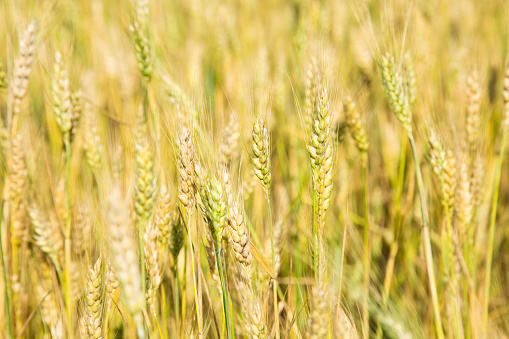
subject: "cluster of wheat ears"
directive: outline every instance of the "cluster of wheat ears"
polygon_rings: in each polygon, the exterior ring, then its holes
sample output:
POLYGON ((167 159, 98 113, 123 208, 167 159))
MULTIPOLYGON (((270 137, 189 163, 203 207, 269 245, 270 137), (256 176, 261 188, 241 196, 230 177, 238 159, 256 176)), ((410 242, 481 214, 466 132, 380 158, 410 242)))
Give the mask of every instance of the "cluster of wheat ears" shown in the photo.
POLYGON ((504 159, 509 123, 509 68, 506 64, 509 10, 504 1, 418 1, 218 0, 52 1, 7 1, 1 6, 0 45, 0 151, 1 225, 0 338, 429 338, 507 338, 509 334, 509 208, 509 183, 504 159))

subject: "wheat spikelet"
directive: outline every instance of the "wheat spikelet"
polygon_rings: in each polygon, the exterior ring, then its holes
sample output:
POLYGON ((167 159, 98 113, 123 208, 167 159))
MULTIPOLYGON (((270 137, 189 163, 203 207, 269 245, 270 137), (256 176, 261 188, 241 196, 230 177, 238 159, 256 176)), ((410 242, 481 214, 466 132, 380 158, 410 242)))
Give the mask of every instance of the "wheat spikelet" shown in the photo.
POLYGON ((83 147, 85 151, 85 155, 87 164, 94 170, 98 170, 101 166, 101 153, 103 148, 101 143, 101 139, 99 133, 99 128, 96 119, 96 117, 91 110, 89 103, 85 102, 84 108, 85 106, 84 127, 84 142, 83 147))
POLYGON ((127 308, 132 314, 136 324, 139 335, 143 337, 142 310, 144 302, 144 294, 141 288, 141 277, 135 243, 129 235, 128 227, 130 224, 128 210, 128 204, 123 197, 119 184, 117 182, 110 191, 109 196, 107 214, 111 238, 110 250, 111 250, 112 263, 115 269, 116 276, 122 287, 124 295, 124 302, 127 308))
POLYGON ((186 208, 187 214, 192 215, 194 205, 196 188, 194 180, 194 172, 195 168, 194 163, 194 150, 191 135, 188 129, 184 127, 179 136, 179 151, 180 155, 179 170, 179 184, 178 188, 179 192, 179 198, 182 204, 186 208))
POLYGON ((26 192, 28 181, 28 177, 21 137, 20 133, 16 135, 12 141, 11 157, 9 170, 10 198, 12 234, 15 243, 19 243, 25 233, 26 229, 24 221, 26 206, 26 192))
POLYGON ((60 262, 63 257, 63 238, 56 221, 48 221, 37 206, 33 204, 29 211, 31 221, 34 232, 33 236, 36 244, 51 260, 57 269, 58 271, 62 267, 60 262))
POLYGON ((83 101, 82 94, 80 90, 78 90, 78 91, 71 94, 72 117, 71 118, 71 130, 70 141, 73 141, 77 131, 82 114, 83 110, 83 101))
POLYGON ((146 135, 146 123, 143 111, 140 107, 137 114, 135 136, 135 163, 136 185, 134 207, 139 219, 146 222, 150 217, 152 213, 154 205, 156 185, 156 177, 154 173, 154 156, 146 135))
POLYGON ((45 284, 41 283, 37 285, 36 290, 37 295, 39 300, 41 300, 46 296, 44 300, 40 305, 41 314, 44 321, 48 326, 51 334, 51 338, 60 339, 65 338, 63 325, 60 316, 61 313, 58 306, 54 291, 47 296, 45 295, 51 290, 51 286, 48 282, 45 284))
POLYGON ((365 167, 367 160, 367 153, 369 145, 365 129, 362 123, 361 118, 356 105, 352 98, 348 95, 344 103, 344 109, 346 121, 350 131, 350 133, 355 142, 357 148, 361 154, 361 161, 365 167))
POLYGON ((206 192, 206 209, 208 218, 210 221, 209 228, 216 247, 220 252, 222 245, 222 239, 226 224, 227 204, 227 197, 222 182, 215 177, 209 179, 206 192))
POLYGON ((86 307, 86 324, 88 336, 90 338, 98 339, 102 337, 102 302, 101 298, 102 292, 101 285, 102 287, 101 267, 102 263, 102 259, 100 256, 92 268, 90 267, 87 280, 87 290, 85 299, 86 307))
POLYGON ((470 181, 470 189, 472 196, 472 202, 474 211, 481 205, 483 198, 483 184, 485 171, 483 157, 479 152, 473 160, 472 171, 470 181))
POLYGON ((220 161, 223 166, 229 166, 231 162, 237 151, 238 146, 240 137, 239 124, 236 118, 236 113, 232 112, 230 115, 228 124, 225 129, 225 135, 219 149, 220 153, 220 161))
POLYGON ((43 253, 39 250, 35 249, 33 253, 33 259, 32 264, 37 265, 37 269, 35 271, 37 274, 37 279, 35 289, 36 296, 38 305, 40 302, 40 308, 41 316, 44 322, 49 328, 52 338, 64 338, 64 331, 62 321, 60 317, 61 313, 54 288, 52 277, 52 270, 43 253))
POLYGON ((58 182, 55 188, 54 201, 56 212, 59 219, 59 221, 66 221, 69 216, 66 204, 66 195, 65 178, 61 177, 58 182))
POLYGON ((67 69, 61 54, 58 50, 55 55, 54 73, 51 85, 51 97, 53 109, 57 123, 63 135, 65 143, 69 141, 72 124, 73 113, 72 109, 71 94, 69 87, 69 81, 67 69))
POLYGON ((388 53, 386 55, 381 57, 381 61, 379 65, 382 83, 386 96, 391 107, 398 120, 403 124, 408 133, 412 133, 412 116, 407 95, 405 93, 401 76, 396 72, 395 61, 394 57, 388 53))
POLYGON ((456 189, 456 163, 452 152, 446 151, 434 132, 432 131, 429 139, 430 157, 430 161, 433 171, 440 181, 441 193, 441 202, 444 207, 448 209, 449 217, 451 217, 454 209, 454 201, 456 189))
POLYGON ((109 263, 108 263, 105 275, 106 300, 105 313, 105 315, 108 315, 111 308, 112 302, 116 297, 116 293, 118 289, 119 285, 119 281, 117 280, 113 266, 109 263))
POLYGON ((460 167, 459 174, 459 181, 457 195, 457 216, 459 223, 459 232, 462 237, 466 235, 467 230, 471 223, 473 215, 473 200, 470 188, 470 183, 467 164, 463 162, 460 167))
POLYGON ((87 320, 86 318, 85 311, 81 309, 81 313, 78 321, 79 337, 80 339, 83 338, 88 338, 89 334, 88 336, 87 323, 86 325, 87 320))
POLYGON ((29 77, 31 75, 34 58, 35 45, 36 25, 35 20, 32 20, 26 28, 19 42, 19 55, 16 59, 14 65, 12 88, 14 99, 14 114, 18 114, 20 110, 20 105, 21 101, 25 95, 28 88, 29 77))
POLYGON ((72 250, 77 256, 81 256, 92 248, 92 222, 89 217, 91 212, 89 208, 85 205, 81 205, 73 217, 72 232, 72 242, 73 246, 72 250))
POLYGON ((271 180, 270 167, 270 148, 268 130, 267 132, 266 123, 263 119, 258 118, 253 125, 252 133, 253 145, 253 154, 252 158, 253 170, 258 179, 261 181, 267 195, 269 194, 271 180))
POLYGON ((470 152, 475 152, 477 144, 478 137, 480 126, 480 109, 481 89, 479 81, 479 77, 478 72, 474 70, 468 78, 467 81, 467 96, 468 102, 466 118, 466 124, 467 138, 470 152))
POLYGON ((317 60, 313 57, 308 68, 306 72, 305 87, 305 105, 306 127, 309 131, 312 127, 312 123, 315 110, 317 105, 320 92, 321 76, 319 66, 317 60))
POLYGON ((143 27, 145 31, 148 23, 149 11, 149 1, 147 0, 137 0, 136 3, 136 16, 139 23, 141 27, 143 27))
POLYGON ((144 29, 143 24, 136 20, 135 20, 131 26, 129 27, 131 34, 132 41, 135 52, 136 58, 138 62, 138 66, 143 76, 147 81, 151 79, 152 73, 152 52, 149 43, 146 29, 144 29))
POLYGON ((200 198, 198 205, 203 214, 206 223, 208 223, 207 216, 207 193, 208 173, 202 167, 198 159, 195 160, 194 167, 194 173, 195 179, 196 189, 200 198))
POLYGON ((149 272, 149 276, 154 288, 157 289, 161 283, 162 279, 161 270, 159 263, 157 247, 157 231, 154 222, 149 222, 145 230, 144 237, 144 248, 146 260, 147 270, 149 272))
POLYGON ((313 182, 315 186, 317 185, 320 168, 325 161, 324 156, 326 154, 328 145, 331 141, 331 125, 332 123, 330 106, 327 89, 324 85, 319 95, 315 110, 313 111, 312 126, 312 130, 308 144, 308 149, 311 161, 311 165, 313 172, 313 182))
POLYGON ((171 208, 171 197, 167 187, 165 184, 162 184, 159 190, 157 206, 157 209, 155 217, 155 223, 157 230, 157 238, 159 246, 164 249, 168 246, 169 242, 170 230, 170 224, 172 223, 171 208))
POLYGON ((306 338, 313 339, 325 338, 327 334, 328 314, 328 300, 326 295, 326 291, 323 285, 318 285, 313 288, 311 296, 311 300, 310 313, 308 321, 308 325, 306 338))
POLYGON ((230 239, 234 253, 235 257, 239 263, 246 267, 250 265, 252 257, 249 246, 249 234, 246 226, 244 222, 244 218, 243 213, 238 206, 237 202, 233 202, 228 206, 227 221, 228 226, 230 239))
POLYGON ((316 189, 317 197, 317 206, 318 228, 319 229, 322 227, 325 220, 325 214, 330 204, 330 202, 332 191, 334 175, 333 155, 332 143, 330 139, 326 147, 325 152, 323 156, 324 160, 322 164, 319 169, 317 179, 316 189))
POLYGON ((342 339, 353 339, 358 338, 358 336, 356 332, 355 327, 352 321, 347 315, 342 307, 339 308, 339 313, 337 316, 337 321, 336 330, 337 338, 342 339))
POLYGON ((442 189, 443 203, 447 205, 452 214, 453 210, 457 184, 456 173, 456 161, 453 153, 449 150, 446 155, 446 160, 443 166, 443 187, 442 189))
POLYGON ((405 89, 407 94, 408 100, 409 105, 411 106, 415 103, 417 95, 416 77, 414 59, 410 51, 407 51, 404 56, 404 60, 405 82, 405 89))
POLYGON ((239 263, 238 265, 233 265, 232 269, 234 273, 234 280, 241 302, 244 324, 249 338, 266 338, 266 327, 265 320, 262 315, 259 297, 254 293, 253 286, 251 279, 250 271, 246 270, 243 264, 239 263))

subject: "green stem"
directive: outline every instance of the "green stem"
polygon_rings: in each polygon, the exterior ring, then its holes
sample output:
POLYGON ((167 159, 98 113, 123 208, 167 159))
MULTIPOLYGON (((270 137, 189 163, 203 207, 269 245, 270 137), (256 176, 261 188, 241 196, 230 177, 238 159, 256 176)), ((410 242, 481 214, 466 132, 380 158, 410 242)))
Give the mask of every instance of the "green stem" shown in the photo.
POLYGON ((186 317, 187 286, 187 256, 188 258, 187 251, 187 242, 184 242, 184 249, 183 247, 184 254, 184 258, 183 275, 182 284, 181 317, 181 321, 180 325, 181 329, 181 338, 184 338, 184 324, 186 317))
POLYGON ((396 214, 395 216, 394 223, 393 240, 390 245, 390 253, 387 266, 385 272, 383 300, 383 306, 386 306, 392 281, 395 257, 396 257, 398 250, 398 245, 399 231, 402 218, 400 208, 404 182, 406 163, 407 136, 405 136, 401 142, 401 152, 399 164, 398 178, 397 185, 395 205, 396 214))
POLYGON ((161 304, 162 312, 163 320, 162 318, 164 333, 164 337, 162 336, 161 338, 167 339, 167 331, 168 325, 167 327, 168 312, 166 300, 166 296, 164 284, 163 285, 162 283, 160 292, 161 296, 161 304))
MULTIPOLYGON (((273 278, 273 284, 272 282, 273 287, 274 317, 274 321, 276 332, 276 339, 280 339, 279 324, 279 316, 277 300, 277 280, 273 278)), ((274 239, 273 230, 273 222, 271 205, 269 193, 267 191, 267 200, 269 212, 270 222, 271 247, 272 255, 272 265, 273 273, 276 274, 275 263, 274 239)))
POLYGON ((314 248, 314 257, 313 255, 314 263, 314 269, 315 285, 318 285, 318 251, 319 253, 318 246, 318 241, 316 223, 317 215, 316 217, 317 212, 316 199, 316 189, 314 189, 313 194, 313 221, 312 225, 314 248))
POLYGON ((179 316, 179 291, 178 280, 177 261, 175 257, 175 261, 173 269, 174 279, 174 309, 176 322, 176 326, 178 329, 180 325, 179 316))
POLYGON ((216 262, 217 260, 219 270, 222 289, 223 305, 224 316, 226 321, 226 330, 228 339, 232 339, 232 327, 230 315, 230 308, 227 294, 225 274, 223 269, 223 265, 222 258, 220 252, 221 251, 220 244, 216 243, 215 249, 216 255, 216 262))
MULTIPOLYGON (((6 266, 4 256, 3 246, 2 233, 0 229, 0 251, 2 263, 3 274, 4 280, 4 284, 5 288, 4 288, 6 304, 5 302, 8 323, 9 325, 9 333, 11 338, 13 338, 13 335, 11 319, 10 305, 8 289, 7 275, 6 270, 6 266)), ((4 205, 2 200, 2 204, 0 207, 0 220, 4 221, 3 220, 4 215, 3 214, 3 209, 4 205)))
POLYGON ((369 211, 368 199, 367 178, 367 165, 363 163, 362 170, 363 192, 364 218, 364 230, 363 234, 364 246, 364 291, 363 310, 362 314, 363 326, 364 337, 367 338, 367 336, 369 325, 369 312, 368 307, 370 275, 369 277, 371 260, 370 241, 369 211))
POLYGON ((488 321, 488 313, 489 299, 491 280, 491 274, 493 255, 493 251, 495 231, 495 226, 500 184, 501 172, 507 139, 507 129, 504 129, 501 148, 498 160, 497 162, 495 182, 495 188, 493 196, 489 230, 489 235, 486 265, 487 272, 486 273, 484 291, 483 319, 484 333, 487 333, 488 321))
POLYGON ((64 292, 66 308, 67 326, 70 336, 72 333, 71 294, 71 276, 70 272, 71 260, 71 205, 70 182, 71 149, 70 138, 68 133, 64 135, 64 143, 66 155, 66 173, 65 177, 66 195, 66 227, 64 248, 65 252, 64 282, 64 292))
POLYGON ((414 158, 415 166, 415 172, 416 176, 421 208, 422 221, 423 223, 424 246, 427 268, 429 279, 429 284, 435 316, 437 335, 439 339, 443 339, 444 336, 438 300, 433 262, 430 234, 428 223, 426 210, 423 190, 423 186, 419 163, 417 153, 415 142, 412 134, 409 130, 408 135, 410 140, 414 158))
POLYGON ((196 273, 195 264, 196 264, 195 259, 194 247, 193 246, 191 236, 191 213, 187 212, 188 226, 187 231, 188 235, 188 239, 191 252, 192 269, 193 281, 194 295, 196 311, 196 317, 198 325, 198 329, 199 337, 200 339, 202 336, 202 328, 199 313, 199 302, 198 297, 196 273))

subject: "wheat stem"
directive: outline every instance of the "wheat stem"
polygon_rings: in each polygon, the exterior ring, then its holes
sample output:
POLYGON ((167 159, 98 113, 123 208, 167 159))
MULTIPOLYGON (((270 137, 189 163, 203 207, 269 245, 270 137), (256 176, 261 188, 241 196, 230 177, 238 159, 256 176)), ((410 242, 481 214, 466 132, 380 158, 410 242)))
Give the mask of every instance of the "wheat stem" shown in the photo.
POLYGON ((220 276, 222 290, 223 304, 223 308, 226 326, 227 338, 232 339, 232 327, 230 315, 230 305, 228 300, 226 284, 226 280, 224 271, 223 262, 221 255, 219 246, 215 246, 216 260, 218 264, 218 268, 220 276))
POLYGON ((64 291, 65 295, 66 313, 69 336, 72 332, 71 297, 71 276, 70 272, 71 266, 71 206, 70 181, 70 175, 71 153, 70 137, 66 138, 64 136, 64 141, 66 156, 66 172, 65 181, 67 198, 66 199, 66 220, 65 247, 65 264, 64 273, 65 289, 64 291))
MULTIPOLYGON (((7 316, 10 337, 13 338, 12 324, 11 321, 10 302, 8 290, 7 274, 6 270, 6 266, 4 257, 3 242, 2 237, 2 233, 0 230, 0 252, 2 263, 3 275, 4 281, 3 281, 5 288, 4 287, 5 297, 5 305, 7 316)), ((3 200, 0 207, 0 220, 3 220, 4 215, 3 212, 3 200)))
POLYGON ((370 238, 369 211, 368 199, 367 176, 367 168, 366 164, 363 164, 362 169, 363 193, 364 217, 364 230, 363 234, 364 248, 364 291, 363 310, 362 314, 363 326, 363 334, 366 339, 368 335, 369 323, 369 317, 368 302, 369 298, 370 270, 371 259, 370 238))
MULTIPOLYGON (((277 298, 277 280, 273 279, 273 286, 274 320, 274 324, 276 331, 276 339, 280 339, 279 322, 279 316, 277 298)), ((273 223, 271 203, 270 198, 267 192, 267 201, 269 212, 270 223, 271 243, 272 265, 273 272, 276 274, 275 256, 274 245, 273 223)))
POLYGON ((507 139, 507 128, 505 128, 503 134, 502 143, 500 152, 497 163, 495 179, 495 190, 493 196, 490 220, 488 244, 486 264, 486 273, 484 290, 483 319, 484 333, 487 333, 488 323, 488 317, 489 299, 491 280, 491 276, 493 253, 495 230, 495 226, 497 211, 499 193, 500 185, 501 173, 507 139))
POLYGON ((200 338, 202 337, 202 325, 200 320, 199 311, 199 304, 197 286, 197 280, 196 269, 198 268, 195 268, 196 264, 194 252, 194 248, 192 243, 191 234, 191 214, 189 211, 187 214, 188 226, 187 231, 188 235, 188 239, 191 252, 192 269, 193 279, 194 296, 196 309, 196 314, 198 326, 199 339, 200 338))

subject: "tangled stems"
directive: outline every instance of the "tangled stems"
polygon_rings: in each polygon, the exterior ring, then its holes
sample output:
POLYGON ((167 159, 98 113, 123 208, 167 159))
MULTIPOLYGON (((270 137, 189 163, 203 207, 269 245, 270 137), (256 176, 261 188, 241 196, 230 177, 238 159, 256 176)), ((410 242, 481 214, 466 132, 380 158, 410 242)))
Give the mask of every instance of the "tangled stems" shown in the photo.
POLYGON ((226 279, 224 271, 223 263, 221 255, 221 246, 215 246, 216 262, 217 260, 220 276, 221 284, 223 292, 222 294, 223 300, 223 309, 226 322, 226 326, 227 336, 228 339, 232 339, 232 333, 233 333, 231 320, 230 315, 230 305, 228 300, 226 284, 226 279))
POLYGON ((493 255, 493 250, 495 231, 495 226, 497 211, 498 199, 500 186, 501 172, 507 139, 507 128, 505 128, 503 134, 502 143, 499 157, 497 163, 495 189, 493 196, 489 230, 489 239, 486 264, 487 270, 485 280, 483 314, 483 319, 484 333, 487 333, 488 319, 488 313, 489 299, 491 280, 491 274, 493 255))
POLYGON ((433 262, 430 235, 424 197, 422 180, 416 147, 412 131, 407 129, 407 133, 411 144, 415 163, 415 171, 420 201, 424 235, 424 239, 425 243, 424 246, 427 268, 429 279, 429 284, 436 321, 436 325, 437 335, 439 339, 443 339, 444 335, 442 325, 438 300, 433 262))

